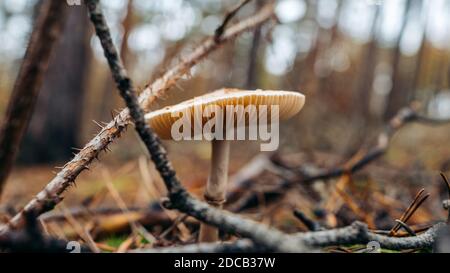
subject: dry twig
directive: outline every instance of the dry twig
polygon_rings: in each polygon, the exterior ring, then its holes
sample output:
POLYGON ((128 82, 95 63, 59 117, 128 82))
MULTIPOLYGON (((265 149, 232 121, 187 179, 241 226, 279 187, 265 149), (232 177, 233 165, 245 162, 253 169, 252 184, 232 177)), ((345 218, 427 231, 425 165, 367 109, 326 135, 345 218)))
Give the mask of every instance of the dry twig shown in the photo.
MULTIPOLYGON (((297 240, 311 247, 325 247, 343 245, 365 245, 371 242, 378 242, 382 248, 394 250, 421 249, 432 247, 435 242, 439 230, 446 226, 443 222, 436 224, 420 235, 415 236, 398 238, 381 235, 369 231, 366 224, 360 222, 356 222, 347 227, 321 231, 301 233, 290 235, 288 239, 293 241, 297 240)), ((146 249, 140 249, 134 250, 131 252, 146 253, 219 253, 236 252, 240 253, 251 252, 266 252, 270 250, 262 248, 251 241, 244 239, 231 243, 207 243, 191 245, 173 247, 146 249)))
POLYGON ((378 140, 376 146, 370 150, 358 160, 347 166, 337 168, 329 170, 319 171, 315 174, 310 173, 300 170, 301 175, 297 181, 299 183, 312 183, 318 180, 326 180, 338 177, 344 174, 351 174, 360 170, 370 163, 384 155, 388 148, 392 136, 400 129, 406 125, 413 122, 431 125, 441 125, 450 123, 450 120, 444 120, 434 119, 420 115, 418 112, 418 105, 413 103, 411 106, 401 109, 389 122, 382 133, 378 136, 378 140))
POLYGON ((295 209, 293 213, 295 217, 301 221, 310 231, 318 231, 322 229, 322 228, 319 223, 311 219, 307 216, 301 211, 297 209, 295 209))
POLYGON ((234 7, 228 12, 227 13, 222 23, 215 31, 214 39, 217 43, 220 42, 220 41, 225 30, 227 25, 232 18, 238 13, 238 11, 251 1, 252 0, 243 0, 234 7))
MULTIPOLYGON (((0 250, 10 252, 40 252, 38 253, 47 252, 67 252, 68 241, 56 239, 44 236, 39 228, 39 224, 37 221, 36 215, 31 212, 25 215, 25 225, 23 229, 16 231, 8 231, 0 234, 0 250)), ((86 252, 90 252, 90 249, 80 244, 80 251, 86 252)))
MULTIPOLYGON (((326 169, 317 168, 313 166, 295 168, 286 165, 275 157, 268 161, 269 166, 260 167, 259 170, 273 169, 275 165, 279 169, 275 172, 285 180, 272 190, 267 195, 278 193, 278 198, 288 191, 288 189, 297 185, 311 184, 320 181, 330 181, 331 179, 340 177, 344 175, 350 175, 359 171, 385 154, 389 147, 390 141, 394 134, 399 130, 408 124, 413 123, 418 123, 435 126, 450 123, 450 119, 446 119, 442 120, 425 117, 418 113, 419 107, 414 102, 411 106, 401 109, 397 114, 386 126, 383 132, 379 134, 376 145, 366 153, 359 157, 355 160, 351 160, 348 164, 334 168, 326 169)), ((253 207, 249 204, 258 204, 258 198, 257 194, 248 194, 242 198, 237 206, 233 206, 233 211, 240 211, 244 208, 253 207)), ((247 190, 252 184, 244 181, 229 192, 241 192, 247 190)), ((274 197, 270 200, 276 200, 274 197)))
POLYGON ((448 212, 447 223, 450 223, 450 183, 448 179, 447 178, 444 173, 442 173, 440 174, 444 182, 445 182, 448 193, 448 199, 444 200, 443 202, 443 206, 448 212))
POLYGON ((421 189, 417 194, 414 199, 412 203, 410 205, 405 211, 400 218, 396 222, 398 223, 389 231, 389 236, 395 236, 398 231, 403 227, 406 231, 410 233, 414 233, 411 228, 408 227, 406 223, 413 215, 422 204, 427 200, 430 195, 429 193, 424 195, 425 189, 421 189))

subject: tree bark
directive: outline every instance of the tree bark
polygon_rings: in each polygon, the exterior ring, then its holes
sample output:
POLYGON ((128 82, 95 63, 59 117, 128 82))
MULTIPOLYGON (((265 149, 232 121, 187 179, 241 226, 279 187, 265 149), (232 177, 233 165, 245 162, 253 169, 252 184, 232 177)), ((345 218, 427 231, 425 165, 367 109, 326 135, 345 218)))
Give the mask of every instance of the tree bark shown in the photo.
POLYGON ((409 98, 409 91, 404 88, 404 79, 403 79, 401 63, 402 57, 400 46, 401 41, 405 32, 412 4, 412 0, 407 0, 405 7, 405 13, 403 17, 402 25, 395 49, 393 57, 393 67, 394 71, 393 80, 393 87, 387 98, 386 107, 384 117, 385 121, 389 120, 396 114, 398 110, 407 105, 409 98))
POLYGON ((19 158, 21 163, 52 163, 65 161, 72 157, 72 148, 77 147, 80 129, 83 106, 83 97, 89 64, 90 54, 90 47, 88 21, 84 5, 80 6, 69 6, 67 17, 67 23, 61 41, 57 47, 51 60, 49 68, 45 76, 45 81, 38 99, 35 112, 27 132, 19 158))
POLYGON ((376 6, 375 14, 373 19, 371 33, 371 40, 365 49, 363 54, 363 58, 361 64, 361 71, 358 78, 354 104, 357 110, 357 114, 361 115, 367 122, 370 118, 370 101, 376 63, 377 57, 377 36, 379 18, 381 13, 381 6, 376 6))
POLYGON ((45 1, 40 3, 35 25, 29 42, 28 47, 12 92, 5 117, 0 134, 0 194, 1 194, 6 180, 16 158, 22 139, 30 121, 38 95, 44 80, 44 75, 47 70, 51 54, 60 35, 62 29, 65 22, 67 6, 65 2, 59 1, 45 1))

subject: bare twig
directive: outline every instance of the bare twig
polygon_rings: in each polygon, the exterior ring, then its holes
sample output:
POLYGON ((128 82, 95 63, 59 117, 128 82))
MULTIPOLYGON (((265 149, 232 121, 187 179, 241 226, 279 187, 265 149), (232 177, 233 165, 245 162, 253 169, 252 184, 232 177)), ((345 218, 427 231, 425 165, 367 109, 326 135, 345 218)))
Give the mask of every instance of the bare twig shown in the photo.
POLYGON ((81 239, 83 239, 87 244, 87 245, 92 252, 97 253, 101 251, 97 248, 97 247, 88 230, 83 226, 73 217, 65 206, 62 206, 61 209, 64 214, 67 221, 72 227, 81 239))
POLYGON ((322 229, 322 228, 320 225, 320 224, 306 216, 303 212, 297 209, 295 209, 293 213, 295 217, 301 221, 310 231, 318 231, 322 229))
POLYGON ((231 19, 235 16, 240 9, 251 1, 252 0, 243 0, 234 7, 228 12, 227 13, 222 23, 215 31, 214 39, 217 43, 221 41, 222 35, 223 35, 227 25, 231 19))
POLYGON ((446 224, 442 223, 439 223, 433 226, 425 232, 417 236, 406 237, 398 238, 381 235, 368 231, 366 224, 359 222, 354 222, 351 226, 338 229, 324 231, 312 232, 302 234, 302 232, 296 236, 309 246, 322 247, 335 245, 358 244, 366 244, 372 241, 378 242, 381 247, 392 250, 415 249, 432 247, 436 238, 438 230, 446 224))
MULTIPOLYGON (((74 182, 78 175, 88 167, 94 159, 98 158, 101 152, 107 149, 108 145, 118 138, 130 123, 129 110, 124 109, 110 122, 69 162, 64 167, 41 192, 38 193, 24 208, 24 209, 11 219, 7 226, 3 227, 0 232, 19 227, 23 225, 24 213, 33 210, 40 214, 50 210, 63 199, 61 196, 74 182)), ((139 98, 139 104, 144 110, 148 110, 151 104, 159 97, 163 95, 184 75, 196 64, 202 60, 226 42, 233 40, 244 32, 259 26, 272 18, 273 14, 273 5, 269 4, 264 7, 256 14, 228 28, 221 37, 220 43, 216 43, 213 37, 206 40, 200 45, 188 56, 182 61, 169 70, 161 77, 155 81, 142 92, 139 98)))
POLYGON ((224 212, 195 199, 187 193, 178 179, 167 157, 165 150, 162 146, 159 139, 152 131, 145 121, 143 109, 139 105, 131 80, 129 79, 114 45, 107 25, 99 4, 99 0, 86 0, 92 23, 95 27, 96 33, 99 38, 115 81, 122 97, 128 108, 136 130, 147 149, 168 190, 170 200, 166 200, 164 204, 166 208, 177 209, 204 222, 224 229, 224 230, 232 233, 237 232, 246 237, 253 239, 255 242, 275 251, 295 252, 306 251, 308 248, 300 243, 295 241, 286 240, 288 236, 279 231, 253 221, 247 220, 224 212))
POLYGON ((408 232, 409 235, 416 236, 416 233, 415 232, 409 225, 402 221, 398 219, 394 220, 407 232, 408 232))
POLYGON ((390 236, 394 236, 402 226, 402 223, 406 223, 412 216, 415 212, 426 200, 430 195, 429 193, 424 195, 425 189, 421 189, 416 195, 413 201, 410 205, 405 211, 402 215, 397 223, 391 230, 389 234, 390 236))
POLYGON ((43 82, 44 75, 47 70, 52 51, 57 42, 66 19, 67 4, 62 1, 45 1, 41 5, 25 56, 15 83, 8 106, 5 119, 0 132, 0 197, 13 164, 18 152, 21 141, 31 118, 38 95, 43 82))
MULTIPOLYGON (((344 245, 367 244, 370 242, 378 242, 382 248, 394 250, 419 249, 430 248, 435 242, 439 230, 446 226, 443 222, 436 224, 420 235, 415 236, 398 238, 381 235, 369 231, 366 224, 360 222, 356 222, 347 227, 321 231, 301 233, 289 235, 288 239, 294 241, 299 241, 306 245, 313 247, 324 247, 344 245)), ((262 248, 250 241, 245 239, 230 243, 210 243, 163 248, 143 249, 138 249, 131 252, 146 253, 215 253, 238 252, 269 252, 269 250, 262 248)))
POLYGON ((376 146, 370 150, 359 160, 347 166, 324 171, 320 171, 316 174, 309 174, 303 171, 301 178, 297 181, 300 183, 312 183, 318 180, 324 180, 338 177, 346 173, 354 173, 360 170, 373 161, 384 155, 388 148, 391 138, 396 132, 407 124, 414 122, 432 125, 441 125, 450 123, 450 120, 438 120, 421 116, 418 112, 418 108, 416 104, 412 104, 410 107, 406 107, 400 110, 390 121, 385 128, 385 130, 378 136, 378 140, 376 146))
POLYGON ((377 234, 372 233, 368 233, 368 237, 369 241, 375 241, 380 243, 381 247, 388 249, 395 250, 414 249, 418 249, 431 248, 436 240, 438 230, 439 230, 446 225, 444 223, 440 223, 435 225, 422 234, 415 236, 398 238, 385 236, 377 234))
MULTIPOLYGON (((47 252, 68 252, 67 245, 68 247, 68 242, 63 240, 56 239, 44 236, 39 228, 39 224, 34 214, 31 212, 25 215, 25 224, 24 228, 18 231, 8 231, 0 234, 0 250, 11 252, 40 252, 38 253, 47 252)), ((80 251, 86 252, 90 252, 90 249, 80 244, 80 251)))
POLYGON ((266 252, 264 248, 260 247, 259 248, 250 240, 246 239, 242 239, 231 243, 205 243, 186 245, 182 246, 168 247, 158 248, 142 249, 138 249, 130 251, 132 253, 231 253, 266 252))
MULTIPOLYGON (((93 215, 91 216, 99 217, 123 213, 123 210, 121 208, 111 207, 97 207, 92 209, 88 209, 85 207, 74 207, 72 208, 68 208, 69 212, 72 216, 76 218, 81 217, 88 215, 93 215)), ((43 214, 38 218, 44 222, 61 221, 65 220, 65 214, 57 211, 52 211, 43 214)), ((153 215, 161 214, 163 213, 159 210, 151 208, 129 207, 128 210, 130 212, 135 212, 144 214, 147 213, 153 215)), ((159 218, 158 216, 154 218, 159 218)))
POLYGON ((448 199, 444 200, 443 202, 443 206, 448 212, 447 223, 450 223, 450 183, 448 179, 447 178, 444 173, 442 173, 440 174, 443 180, 446 185, 446 186, 448 193, 448 199))
MULTIPOLYGON (((130 215, 129 212, 128 208, 125 202, 121 197, 118 191, 114 186, 112 182, 112 179, 109 173, 105 168, 102 172, 106 186, 111 195, 118 206, 122 211, 124 215, 130 215)), ((152 243, 155 241, 155 237, 151 234, 139 223, 130 217, 128 217, 128 219, 130 226, 132 230, 135 235, 139 234, 143 236, 148 242, 152 243)))
POLYGON ((166 208, 173 209, 177 209, 205 223, 215 226, 228 233, 234 234, 237 233, 243 237, 251 239, 256 244, 265 248, 271 251, 280 252, 302 252, 311 251, 310 247, 304 245, 301 241, 295 240, 290 240, 290 236, 281 232, 278 230, 245 218, 239 217, 231 213, 214 208, 209 206, 205 203, 193 198, 186 192, 177 196, 172 196, 171 199, 163 203, 166 208))
POLYGON ((164 238, 166 236, 177 227, 179 223, 181 223, 187 219, 188 215, 181 215, 174 220, 172 225, 161 233, 158 237, 160 238, 164 238))
MULTIPOLYGON (((359 171, 385 154, 389 147, 390 141, 394 134, 399 130, 408 124, 414 122, 433 126, 446 124, 450 124, 450 119, 434 119, 421 116, 418 112, 419 108, 417 103, 413 103, 411 106, 401 109, 397 114, 386 126, 383 132, 379 134, 377 142, 375 146, 357 160, 348 163, 343 166, 327 169, 318 168, 313 166, 308 166, 308 168, 294 168, 284 165, 283 162, 272 160, 279 169, 277 172, 284 180, 278 187, 273 188, 269 194, 276 193, 280 196, 290 188, 299 184, 311 184, 320 181, 330 181, 331 179, 340 177, 346 174, 350 175, 359 171)), ((233 211, 239 211, 243 208, 248 207, 248 204, 252 204, 257 203, 258 198, 257 194, 251 194, 244 196, 244 200, 239 200, 239 206, 233 206, 233 211)), ((237 185, 231 192, 235 191, 239 192, 249 187, 252 183, 241 183, 241 185, 237 185)), ((259 168, 263 170, 266 168, 259 168)))

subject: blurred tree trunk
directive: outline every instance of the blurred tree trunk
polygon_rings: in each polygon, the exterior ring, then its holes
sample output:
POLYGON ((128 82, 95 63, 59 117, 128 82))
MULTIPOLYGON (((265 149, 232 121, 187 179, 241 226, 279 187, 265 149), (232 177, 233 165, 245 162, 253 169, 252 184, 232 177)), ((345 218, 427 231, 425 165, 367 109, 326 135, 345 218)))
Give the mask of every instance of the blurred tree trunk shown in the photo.
POLYGON ((367 136, 371 133, 370 130, 374 122, 374 117, 371 115, 370 106, 372 96, 373 84, 375 76, 375 70, 377 63, 378 56, 377 37, 382 6, 377 4, 375 7, 370 34, 370 40, 363 50, 359 64, 355 71, 357 76, 353 86, 354 90, 352 94, 351 93, 352 103, 350 113, 352 113, 351 120, 352 124, 354 124, 352 141, 348 142, 344 153, 346 156, 350 156, 356 153, 364 144, 367 139, 367 136))
MULTIPOLYGON (((247 78, 245 86, 246 89, 256 89, 258 86, 258 77, 259 75, 257 67, 258 67, 258 54, 260 45, 261 37, 261 28, 259 27, 254 30, 252 40, 251 46, 249 52, 249 58, 247 72, 247 78)), ((257 1, 255 4, 255 11, 259 10, 262 7, 263 3, 262 1, 257 1)))
POLYGON ((87 14, 84 5, 79 6, 71 6, 68 10, 67 23, 60 41, 55 50, 50 62, 49 68, 44 77, 44 83, 37 102, 36 109, 27 132, 19 158, 21 163, 46 163, 67 161, 72 155, 72 148, 77 146, 83 109, 82 105, 90 55, 89 28, 87 14))
POLYGON ((316 83, 315 79, 314 64, 317 58, 319 50, 319 36, 320 28, 318 25, 315 17, 317 12, 317 3, 311 0, 306 2, 307 7, 306 9, 306 13, 304 17, 300 23, 300 30, 302 25, 305 21, 312 22, 317 26, 317 30, 316 39, 312 42, 312 46, 306 54, 307 54, 302 60, 296 61, 293 70, 294 73, 289 73, 288 76, 288 81, 293 82, 297 89, 307 91, 311 94, 316 93, 315 83, 316 83))
POLYGON ((247 75, 246 88, 249 89, 256 89, 258 85, 258 73, 257 69, 258 63, 258 52, 261 36, 261 28, 257 28, 254 32, 251 47, 249 53, 249 63, 247 71, 247 75))
POLYGON ((402 73, 402 67, 401 65, 402 57, 400 45, 405 32, 413 0, 407 0, 405 7, 402 24, 397 42, 393 56, 393 69, 394 73, 393 78, 393 87, 387 98, 387 103, 384 116, 384 120, 387 121, 391 119, 398 111, 399 109, 407 104, 410 98, 411 92, 404 85, 404 76, 402 73))
MULTIPOLYGON (((342 90, 338 88, 335 84, 336 80, 334 68, 327 64, 329 72, 326 76, 320 79, 319 84, 322 95, 326 101, 335 101, 338 109, 345 110, 345 106, 347 101, 342 94, 343 94, 342 90)), ((339 24, 338 20, 341 15, 343 7, 343 0, 338 0, 337 3, 335 18, 336 21, 331 29, 327 31, 330 38, 324 45, 322 54, 324 59, 328 58, 327 54, 329 50, 339 50, 340 35, 339 28, 339 24)))
POLYGON ((423 77, 422 76, 422 68, 425 57, 425 53, 427 50, 427 44, 425 32, 426 28, 424 28, 421 45, 418 54, 416 55, 415 66, 414 77, 413 79, 411 88, 414 93, 414 97, 416 98, 417 96, 417 92, 420 87, 421 81, 423 77))
POLYGON ((48 67, 52 51, 56 45, 65 22, 67 7, 66 3, 46 1, 36 5, 35 20, 35 25, 13 89, 11 95, 6 114, 5 119, 0 129, 0 196, 2 192, 3 187, 17 155, 22 139, 30 122, 40 89, 43 83, 45 73, 48 67))
POLYGON ((427 54, 431 48, 428 47, 427 40, 427 31, 429 23, 429 17, 427 16, 429 9, 424 9, 421 5, 419 8, 419 13, 423 16, 423 21, 421 25, 421 43, 420 48, 418 52, 415 57, 415 63, 413 79, 411 82, 411 87, 413 94, 413 99, 420 99, 420 91, 423 80, 425 78, 423 74, 423 66, 426 65, 427 54))
POLYGON ((377 58, 377 40, 378 24, 381 12, 381 6, 377 5, 375 8, 375 13, 373 19, 371 31, 370 35, 371 39, 365 49, 363 53, 362 61, 360 63, 360 71, 358 76, 357 81, 356 89, 354 95, 354 104, 357 116, 361 116, 366 122, 370 121, 371 117, 370 112, 370 102, 371 96, 372 86, 374 79, 375 70, 377 58))
MULTIPOLYGON (((101 105, 98 108, 100 112, 97 116, 101 118, 101 120, 108 120, 111 116, 111 112, 122 104, 122 98, 119 96, 110 96, 117 93, 113 92, 116 88, 116 86, 110 74, 111 73, 107 73, 107 77, 105 81, 103 89, 101 98, 99 104, 101 105)), ((120 55, 124 64, 127 68, 133 56, 131 54, 128 45, 128 39, 132 29, 135 23, 134 17, 133 6, 133 0, 129 0, 127 6, 127 13, 122 23, 123 30, 124 32, 120 49, 120 55)))

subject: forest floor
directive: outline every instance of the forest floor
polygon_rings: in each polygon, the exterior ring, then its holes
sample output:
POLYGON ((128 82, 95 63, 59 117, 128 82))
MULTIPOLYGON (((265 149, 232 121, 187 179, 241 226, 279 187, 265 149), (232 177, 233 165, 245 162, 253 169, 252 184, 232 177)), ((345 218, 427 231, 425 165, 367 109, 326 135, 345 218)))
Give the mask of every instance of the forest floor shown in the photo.
MULTIPOLYGON (((265 169, 248 178, 253 184, 247 190, 261 196, 256 205, 233 200, 226 208, 256 220, 276 227, 288 233, 307 231, 306 225, 295 216, 294 211, 300 211, 322 226, 331 228, 348 225, 357 220, 367 223, 372 230, 389 230, 413 201, 417 193, 424 189, 423 195, 430 194, 430 198, 419 207, 408 220, 408 225, 418 231, 446 217, 441 201, 447 197, 446 188, 439 175, 440 170, 449 175, 450 146, 444 144, 449 141, 441 132, 446 128, 425 130, 419 126, 413 125, 396 135, 386 155, 354 174, 317 182, 311 185, 296 185, 280 194, 277 187, 283 180, 277 174, 265 169)), ((118 158, 114 153, 121 153, 126 143, 112 151, 113 155, 107 154, 79 177, 76 184, 64 194, 65 199, 45 221, 48 233, 59 238, 76 238, 81 235, 78 226, 87 227, 98 244, 106 251, 117 251, 124 244, 129 243, 130 235, 128 231, 131 217, 143 225, 158 238, 155 245, 183 244, 194 241, 198 223, 192 218, 182 219, 186 226, 170 231, 171 222, 182 217, 177 213, 154 210, 150 204, 156 204, 165 194, 164 186, 153 166, 144 155, 124 162, 115 162, 110 158, 118 158), (82 207, 93 209, 117 210, 100 216, 87 217, 77 214, 76 209, 82 207), (166 239, 159 238, 162 233, 166 239)), ((53 166, 16 167, 9 180, 3 198, 2 216, 18 210, 50 181, 58 170, 53 166)), ((187 189, 200 199, 208 173, 210 148, 207 143, 181 148, 180 144, 169 144, 168 149, 174 166, 187 189)), ((341 156, 321 152, 305 153, 289 151, 285 149, 276 156, 290 166, 300 167, 311 164, 323 168, 331 169, 347 162, 341 156)), ((257 154, 241 149, 245 143, 241 143, 232 149, 232 159, 230 163, 230 179, 247 166, 257 154)), ((342 250, 342 246, 329 251, 350 251, 354 246, 342 250)))

